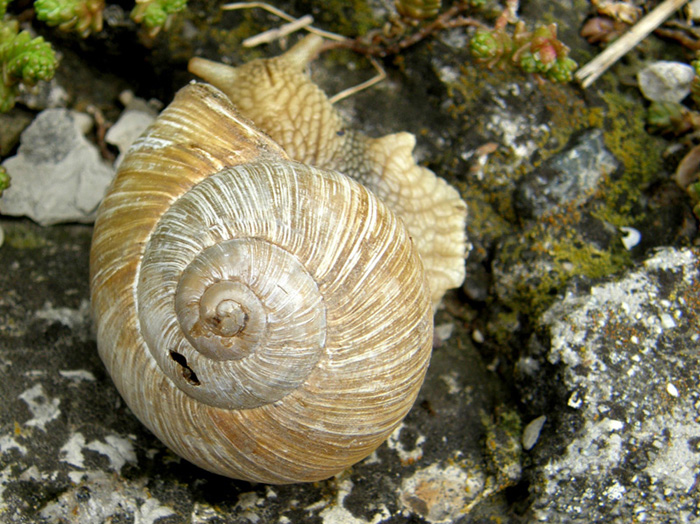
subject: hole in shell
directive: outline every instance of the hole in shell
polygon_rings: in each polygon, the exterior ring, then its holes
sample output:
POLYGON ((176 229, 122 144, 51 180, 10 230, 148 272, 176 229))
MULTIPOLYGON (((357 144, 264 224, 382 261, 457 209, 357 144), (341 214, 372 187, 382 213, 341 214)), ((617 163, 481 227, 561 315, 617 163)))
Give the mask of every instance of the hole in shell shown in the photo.
POLYGON ((182 374, 186 381, 195 386, 199 386, 201 384, 195 372, 188 366, 186 357, 183 355, 174 351, 170 351, 170 355, 171 359, 177 363, 181 368, 182 374))

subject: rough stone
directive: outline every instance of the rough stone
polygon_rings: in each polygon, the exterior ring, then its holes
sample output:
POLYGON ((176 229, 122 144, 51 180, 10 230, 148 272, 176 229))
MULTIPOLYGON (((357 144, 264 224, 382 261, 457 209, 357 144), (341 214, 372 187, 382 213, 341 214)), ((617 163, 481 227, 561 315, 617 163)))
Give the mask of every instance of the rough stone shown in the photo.
POLYGON ((119 119, 108 131, 105 136, 105 141, 116 146, 119 150, 119 156, 115 163, 115 168, 119 166, 124 155, 130 146, 155 119, 157 113, 141 109, 127 109, 122 114, 119 119))
POLYGON ((61 222, 89 222, 93 220, 96 209, 113 175, 112 167, 101 160, 97 148, 83 137, 84 115, 64 109, 48 109, 39 114, 34 121, 22 134, 18 154, 4 161, 2 165, 11 177, 12 185, 0 198, 0 213, 13 216, 27 216, 44 226, 61 222))
MULTIPOLYGON (((521 357, 540 360, 535 367, 549 368, 551 372, 523 374, 532 391, 550 391, 556 383, 555 405, 548 415, 554 422, 546 426, 532 454, 535 465, 531 473, 532 517, 539 522, 700 522, 697 488, 700 472, 700 393, 697 388, 700 377, 698 318, 700 314, 700 259, 697 250, 665 248, 618 279, 567 294, 542 316, 537 346, 546 350, 521 357)), ((523 361, 521 369, 531 368, 523 361)), ((532 398, 525 401, 536 404, 532 398)))
POLYGON ((8 113, 0 114, 0 128, 2 131, 0 134, 0 157, 4 157, 11 153, 18 143, 22 132, 29 126, 33 118, 33 114, 16 107, 8 113))
POLYGON ((591 196, 601 178, 616 171, 620 164, 604 145, 602 130, 592 129, 579 135, 561 152, 551 157, 539 167, 520 179, 514 196, 516 207, 523 218, 537 218, 551 212, 557 207, 579 205, 591 196))
POLYGON ((28 88, 22 84, 20 86, 20 92, 17 100, 27 107, 34 110, 44 110, 50 108, 57 108, 66 107, 69 97, 65 88, 55 78, 48 82, 40 82, 33 86, 28 88))

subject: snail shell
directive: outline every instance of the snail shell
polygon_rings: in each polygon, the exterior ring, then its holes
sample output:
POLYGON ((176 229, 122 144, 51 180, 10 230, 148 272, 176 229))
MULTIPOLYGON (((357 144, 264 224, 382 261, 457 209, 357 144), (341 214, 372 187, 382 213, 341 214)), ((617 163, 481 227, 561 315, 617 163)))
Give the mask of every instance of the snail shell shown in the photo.
POLYGON ((213 86, 192 83, 177 94, 174 100, 130 150, 100 208, 95 227, 90 263, 92 308, 100 355, 123 398, 142 422, 177 454, 208 470, 238 479, 279 484, 324 479, 366 457, 387 438, 412 406, 426 373, 432 342, 432 313, 430 295, 421 261, 402 221, 364 187, 343 175, 292 162, 281 148, 238 114, 228 99, 213 86))

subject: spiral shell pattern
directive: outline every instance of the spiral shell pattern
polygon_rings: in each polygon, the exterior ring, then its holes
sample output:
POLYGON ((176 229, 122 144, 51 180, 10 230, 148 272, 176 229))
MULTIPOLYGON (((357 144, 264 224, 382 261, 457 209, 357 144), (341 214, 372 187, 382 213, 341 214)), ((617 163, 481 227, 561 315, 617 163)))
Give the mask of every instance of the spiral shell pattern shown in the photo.
POLYGON ((401 220, 361 185, 340 174, 291 162, 279 147, 239 116, 224 95, 208 85, 191 85, 183 89, 125 159, 98 216, 91 255, 91 288, 100 354, 122 396, 137 416, 166 444, 183 457, 211 471, 250 481, 284 483, 325 479, 368 455, 391 433, 412 406, 426 372, 432 343, 432 314, 430 296, 421 261, 401 220))

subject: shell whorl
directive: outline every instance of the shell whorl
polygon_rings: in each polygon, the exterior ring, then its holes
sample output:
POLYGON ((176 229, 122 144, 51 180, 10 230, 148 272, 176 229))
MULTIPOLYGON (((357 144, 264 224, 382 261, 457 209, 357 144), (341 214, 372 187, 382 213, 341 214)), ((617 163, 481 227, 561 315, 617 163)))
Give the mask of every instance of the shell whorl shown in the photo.
POLYGON ((239 116, 223 95, 210 86, 196 84, 185 88, 127 155, 98 215, 91 254, 91 288, 100 354, 127 404, 162 441, 183 457, 213 472, 254 481, 284 483, 325 479, 370 454, 391 432, 412 406, 426 371, 432 343, 432 315, 429 291, 419 257, 401 220, 363 187, 344 176, 291 162, 277 145, 239 116))

